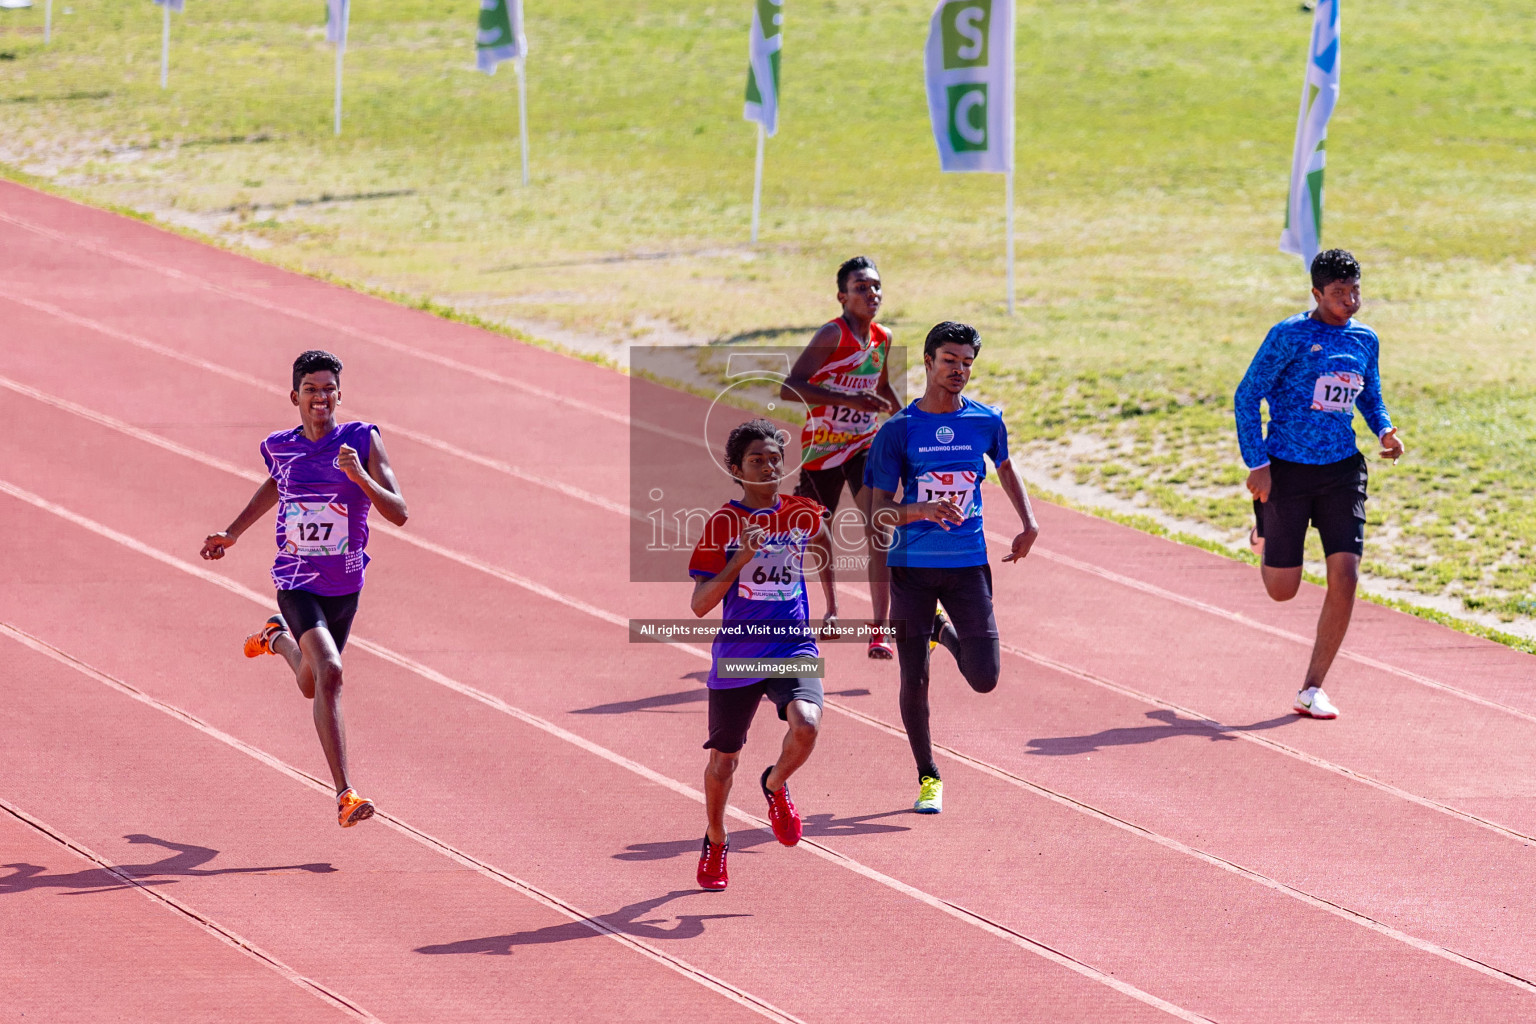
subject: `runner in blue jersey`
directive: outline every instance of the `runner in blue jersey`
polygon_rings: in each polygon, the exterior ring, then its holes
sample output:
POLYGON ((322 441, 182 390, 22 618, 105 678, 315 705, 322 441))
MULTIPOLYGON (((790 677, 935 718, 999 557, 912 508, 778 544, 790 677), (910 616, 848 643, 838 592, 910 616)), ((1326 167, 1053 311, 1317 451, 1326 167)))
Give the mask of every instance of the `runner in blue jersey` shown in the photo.
POLYGON ((880 427, 867 462, 866 485, 873 489, 873 508, 888 547, 891 582, 891 619, 897 629, 901 715, 917 765, 921 790, 913 808, 924 813, 941 812, 943 785, 933 755, 929 726, 929 655, 938 605, 942 605, 951 625, 942 624, 938 639, 955 655, 964 679, 979 694, 995 689, 1000 674, 1000 649, 993 607, 993 589, 983 524, 981 487, 989 458, 1022 526, 1003 562, 1017 562, 1027 555, 1040 531, 1024 486, 1009 459, 1006 427, 999 411, 963 397, 982 340, 973 326, 946 321, 932 328, 924 342, 926 393, 880 427))
POLYGON ((1360 265, 1349 252, 1336 249, 1319 253, 1310 266, 1316 309, 1286 319, 1270 330, 1235 393, 1234 406, 1241 456, 1250 470, 1246 486, 1253 496, 1257 525, 1251 538, 1261 554, 1261 574, 1267 593, 1278 602, 1295 597, 1302 579, 1303 547, 1309 524, 1318 529, 1326 562, 1327 587, 1306 677, 1293 705, 1295 712, 1315 718, 1334 719, 1338 713, 1322 686, 1350 623, 1363 547, 1368 474, 1366 461, 1357 446, 1353 420, 1357 408, 1381 444, 1380 456, 1395 462, 1405 451, 1383 403, 1378 361, 1379 342, 1374 330, 1352 319, 1360 306, 1360 265), (1260 400, 1269 406, 1268 432, 1262 430, 1260 400))
MULTIPOLYGON (((742 488, 742 494, 711 514, 688 567, 695 586, 690 608, 700 618, 724 602, 722 629, 715 641, 709 677, 709 735, 704 747, 711 752, 705 775, 707 828, 696 876, 701 888, 720 891, 728 885, 725 810, 740 752, 761 699, 768 696, 789 726, 777 761, 764 770, 760 780, 775 837, 787 847, 798 843, 803 825, 785 783, 812 753, 819 730, 823 698, 822 679, 804 669, 819 653, 809 626, 809 607, 803 575, 828 565, 831 555, 825 524, 826 509, 810 497, 779 494, 786 435, 767 420, 754 420, 736 427, 726 440, 724 466, 742 488), (730 662, 746 663, 745 675, 732 677, 730 662), (766 638, 732 635, 756 630, 770 630, 766 638)), ((834 623, 838 604, 830 578, 821 574, 828 606, 823 624, 834 623)))
POLYGON ((341 657, 355 615, 367 565, 368 513, 374 507, 396 526, 404 526, 408 512, 376 426, 362 422, 337 423, 334 415, 340 400, 341 361, 328 352, 313 350, 302 353, 293 364, 291 401, 299 411, 301 426, 270 434, 260 447, 269 475, 227 530, 207 536, 201 555, 216 560, 275 505, 280 509, 276 518, 276 555, 271 572, 280 613, 244 643, 247 658, 276 653, 288 663, 304 696, 312 701, 313 720, 337 790, 339 823, 347 828, 373 815, 375 806, 350 786, 340 696, 343 677, 341 657))

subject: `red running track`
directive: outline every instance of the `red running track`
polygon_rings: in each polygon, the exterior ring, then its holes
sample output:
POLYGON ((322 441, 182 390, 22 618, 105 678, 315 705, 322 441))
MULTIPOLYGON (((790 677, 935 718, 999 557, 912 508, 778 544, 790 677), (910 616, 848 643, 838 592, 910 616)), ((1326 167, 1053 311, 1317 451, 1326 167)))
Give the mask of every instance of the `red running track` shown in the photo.
MULTIPOLYGON (((910 815, 914 779, 895 704, 895 670, 845 646, 828 650, 830 703, 820 747, 795 784, 808 841, 789 851, 771 841, 752 779, 779 742, 772 714, 760 714, 736 794, 731 889, 720 896, 694 891, 704 722, 700 648, 625 644, 628 617, 685 614, 687 586, 627 582, 627 380, 609 371, 320 283, 13 185, 0 184, 0 507, 6 586, 0 589, 0 843, 0 983, 11 1006, 44 1019, 487 1021, 491 1020, 1114 1021, 1536 1021, 1536 940, 1532 920, 1536 703, 1528 656, 1364 604, 1330 686, 1346 713, 1329 724, 1288 713, 1320 594, 1271 606, 1248 567, 1047 505, 1042 540, 1026 565, 995 568, 1006 655, 999 691, 976 697, 936 660, 935 736, 945 746, 946 814, 910 815), (262 534, 213 565, 195 557, 203 533, 226 522, 259 477, 258 438, 288 422, 286 366, 303 347, 332 347, 347 361, 347 411, 382 424, 414 513, 408 530, 381 529, 348 664, 347 713, 355 772, 383 813, 362 828, 336 829, 307 708, 274 660, 244 661, 237 646, 272 604, 262 534)), ((658 435, 658 452, 697 459, 698 449, 658 435)))

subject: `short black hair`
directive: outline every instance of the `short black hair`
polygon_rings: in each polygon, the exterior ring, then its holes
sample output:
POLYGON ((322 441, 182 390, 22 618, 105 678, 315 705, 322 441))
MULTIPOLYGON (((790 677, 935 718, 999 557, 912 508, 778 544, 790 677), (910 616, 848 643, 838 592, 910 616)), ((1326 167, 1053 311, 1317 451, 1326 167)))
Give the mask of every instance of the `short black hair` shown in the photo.
POLYGON ((328 370, 335 374, 339 383, 343 365, 339 358, 329 352, 322 350, 307 350, 299 355, 294 361, 292 375, 293 390, 297 392, 300 388, 303 377, 311 373, 328 370))
POLYGON ((853 273, 863 270, 874 270, 878 276, 878 268, 871 258, 860 255, 849 259, 842 263, 838 269, 837 276, 837 286, 840 293, 846 292, 848 279, 853 273))
POLYGON ((727 439, 725 449, 725 464, 728 470, 733 467, 740 468, 746 451, 752 442, 761 440, 772 442, 782 450, 786 443, 786 438, 779 428, 769 420, 760 418, 740 424, 732 430, 727 439))
POLYGON ((1310 271, 1313 287, 1319 291, 1325 290, 1328 285, 1335 282, 1355 280, 1361 277, 1361 266, 1349 250, 1331 249, 1319 253, 1312 261, 1310 271))
POLYGON ((967 324, 949 321, 945 321, 935 325, 927 334, 924 345, 924 356, 925 360, 935 355, 941 345, 948 343, 969 345, 973 347, 974 354, 978 354, 981 347, 981 336, 975 328, 967 324))

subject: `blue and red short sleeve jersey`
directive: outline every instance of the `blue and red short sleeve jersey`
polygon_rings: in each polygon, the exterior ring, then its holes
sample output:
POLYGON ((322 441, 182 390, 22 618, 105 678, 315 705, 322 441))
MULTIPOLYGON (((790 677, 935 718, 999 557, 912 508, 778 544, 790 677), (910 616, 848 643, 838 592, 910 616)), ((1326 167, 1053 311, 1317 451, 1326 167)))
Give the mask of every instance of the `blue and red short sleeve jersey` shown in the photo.
MULTIPOLYGON (((735 585, 725 595, 722 608, 723 624, 728 627, 755 622, 808 622, 809 608, 804 580, 805 554, 808 542, 824 528, 825 507, 806 497, 780 495, 772 508, 752 509, 735 500, 727 503, 710 516, 690 561, 689 572, 694 579, 715 577, 740 549, 742 528, 749 520, 764 528, 767 542, 740 572, 735 585)), ((815 639, 747 640, 717 635, 712 649, 715 663, 721 658, 786 658, 818 656, 815 639)), ((751 679, 719 679, 713 663, 707 682, 710 688, 731 688, 756 682, 751 679)))

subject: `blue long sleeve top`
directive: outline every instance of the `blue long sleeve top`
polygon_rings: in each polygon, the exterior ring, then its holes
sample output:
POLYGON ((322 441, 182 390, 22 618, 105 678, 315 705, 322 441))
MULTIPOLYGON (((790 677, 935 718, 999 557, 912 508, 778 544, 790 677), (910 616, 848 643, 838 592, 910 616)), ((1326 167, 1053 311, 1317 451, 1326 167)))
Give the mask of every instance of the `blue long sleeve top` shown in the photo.
POLYGON ((1234 410, 1242 459, 1251 470, 1268 465, 1271 458, 1316 465, 1339 461, 1358 452, 1352 418, 1357 407, 1378 438, 1393 426, 1382 398, 1378 361, 1379 341, 1374 330, 1352 318, 1345 326, 1331 326, 1304 313, 1286 319, 1270 330, 1234 394, 1234 410), (1268 435, 1262 429, 1260 400, 1269 404, 1268 435))

